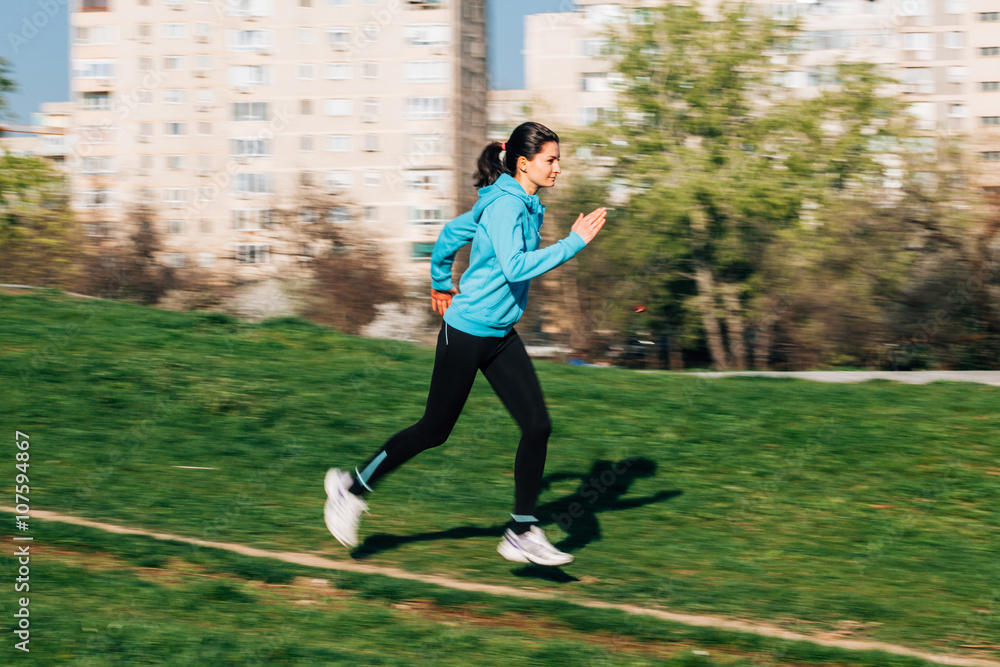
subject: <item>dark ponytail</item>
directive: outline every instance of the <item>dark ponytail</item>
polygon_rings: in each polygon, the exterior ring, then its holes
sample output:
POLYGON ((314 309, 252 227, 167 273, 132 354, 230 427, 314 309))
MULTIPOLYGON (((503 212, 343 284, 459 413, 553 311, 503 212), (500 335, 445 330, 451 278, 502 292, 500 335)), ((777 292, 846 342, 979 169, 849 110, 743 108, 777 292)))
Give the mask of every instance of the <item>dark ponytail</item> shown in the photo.
POLYGON ((505 147, 499 142, 492 142, 482 152, 477 162, 476 186, 480 188, 492 184, 504 173, 515 175, 518 158, 522 156, 530 161, 540 153, 543 145, 550 142, 559 142, 558 134, 543 125, 533 122, 526 122, 517 127, 506 142, 506 151, 502 161, 500 156, 505 147))

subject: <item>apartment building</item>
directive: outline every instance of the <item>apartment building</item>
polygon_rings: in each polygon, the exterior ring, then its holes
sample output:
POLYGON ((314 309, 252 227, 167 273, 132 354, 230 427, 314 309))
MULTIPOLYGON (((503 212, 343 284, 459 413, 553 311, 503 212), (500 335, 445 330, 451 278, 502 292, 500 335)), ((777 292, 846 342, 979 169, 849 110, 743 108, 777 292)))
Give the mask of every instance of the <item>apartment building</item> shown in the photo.
MULTIPOLYGON (((806 96, 831 81, 831 65, 838 61, 873 63, 900 82, 899 93, 906 98, 922 132, 962 135, 971 155, 982 168, 977 182, 986 187, 1000 186, 1000 7, 998 0, 919 0, 903 3, 886 0, 809 0, 793 2, 757 2, 763 14, 779 21, 798 21, 803 33, 774 54, 775 80, 792 94, 806 96)), ((526 19, 524 99, 535 119, 560 129, 587 125, 607 117, 616 107, 616 78, 608 52, 608 35, 614 30, 649 19, 643 9, 658 3, 637 1, 609 3, 605 0, 579 0, 576 12, 531 15, 526 19)), ((509 94, 505 106, 493 105, 493 116, 510 107, 509 94)), ((718 3, 709 2, 702 5, 707 12, 713 12, 718 3)))
POLYGON ((22 125, 0 121, 0 151, 6 150, 15 155, 43 157, 51 161, 60 167, 64 166, 72 130, 73 104, 65 102, 43 103, 41 111, 31 114, 30 125, 22 125))
POLYGON ((332 222, 350 224, 381 243, 399 274, 425 277, 431 247, 442 224, 471 205, 476 195, 469 176, 486 137, 485 21, 483 0, 77 0, 71 19, 72 92, 78 141, 70 153, 76 208, 98 229, 120 229, 134 206, 145 203, 155 211, 165 248, 164 262, 178 267, 193 266, 250 278, 281 265, 290 269, 309 263, 310 248, 278 247, 277 218, 306 226, 322 215, 332 222))

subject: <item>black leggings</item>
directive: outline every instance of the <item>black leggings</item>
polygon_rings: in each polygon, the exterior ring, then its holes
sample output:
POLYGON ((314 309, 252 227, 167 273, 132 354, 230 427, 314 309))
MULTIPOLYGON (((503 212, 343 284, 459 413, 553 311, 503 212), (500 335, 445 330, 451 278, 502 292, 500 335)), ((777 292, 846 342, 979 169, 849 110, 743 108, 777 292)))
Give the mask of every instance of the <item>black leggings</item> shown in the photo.
POLYGON ((422 451, 441 445, 447 440, 464 406, 478 371, 482 371, 496 393, 519 425, 522 434, 516 455, 514 468, 515 488, 514 515, 532 515, 540 492, 551 425, 536 373, 519 335, 513 330, 504 337, 478 337, 459 331, 445 323, 438 337, 435 360, 425 412, 418 422, 394 435, 359 472, 351 492, 367 491, 378 480, 422 451))

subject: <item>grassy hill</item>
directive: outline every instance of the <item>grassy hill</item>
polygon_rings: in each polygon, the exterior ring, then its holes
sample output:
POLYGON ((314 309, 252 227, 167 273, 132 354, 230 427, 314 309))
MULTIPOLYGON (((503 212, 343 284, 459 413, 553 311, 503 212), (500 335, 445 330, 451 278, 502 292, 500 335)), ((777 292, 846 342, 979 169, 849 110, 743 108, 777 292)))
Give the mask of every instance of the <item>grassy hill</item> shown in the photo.
MULTIPOLYGON (((423 454, 389 477, 370 498, 371 514, 363 519, 357 559, 452 577, 695 613, 711 613, 939 651, 995 644, 1000 631, 1000 389, 963 383, 832 385, 766 378, 704 379, 538 362, 537 367, 554 423, 541 511, 552 541, 573 552, 578 560, 561 571, 516 567, 494 553, 498 535, 512 502, 517 427, 481 378, 448 444, 423 454)), ((322 525, 323 474, 327 468, 359 466, 392 433, 418 419, 423 409, 434 351, 402 343, 348 337, 298 319, 280 319, 252 326, 222 315, 177 313, 45 293, 0 294, 0 376, 5 430, 30 434, 32 507, 208 539, 349 558, 322 525)), ((118 574, 104 569, 100 583, 71 575, 73 564, 59 564, 59 591, 75 586, 80 614, 97 589, 110 587, 118 574)), ((134 587, 166 600, 169 594, 124 572, 123 596, 134 587)), ((36 542, 59 544, 57 528, 37 521, 36 542)), ((219 604, 240 606, 225 596, 258 595, 229 585, 219 604)), ((62 544, 70 553, 99 538, 94 535, 62 544)), ((983 657, 1000 657, 995 649, 968 649, 983 657)))

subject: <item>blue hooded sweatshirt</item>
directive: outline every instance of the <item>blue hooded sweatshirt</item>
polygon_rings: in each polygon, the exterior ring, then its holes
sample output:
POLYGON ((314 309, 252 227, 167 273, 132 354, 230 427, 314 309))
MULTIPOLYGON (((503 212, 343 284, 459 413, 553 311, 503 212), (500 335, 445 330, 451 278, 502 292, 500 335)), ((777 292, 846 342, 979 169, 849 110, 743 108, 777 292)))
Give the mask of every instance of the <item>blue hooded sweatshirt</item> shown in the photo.
POLYGON ((530 280, 566 262, 587 245, 575 231, 551 246, 539 250, 540 230, 545 209, 536 195, 528 195, 520 184, 508 174, 504 174, 493 184, 479 190, 479 199, 472 211, 455 218, 444 227, 436 243, 432 256, 431 272, 433 288, 440 291, 452 290, 452 266, 456 252, 471 240, 472 244, 469 267, 460 279, 460 293, 453 300, 443 317, 447 324, 465 333, 483 337, 502 337, 511 331, 522 315, 527 302, 530 280))

